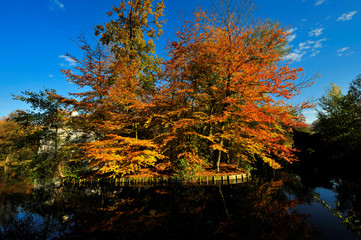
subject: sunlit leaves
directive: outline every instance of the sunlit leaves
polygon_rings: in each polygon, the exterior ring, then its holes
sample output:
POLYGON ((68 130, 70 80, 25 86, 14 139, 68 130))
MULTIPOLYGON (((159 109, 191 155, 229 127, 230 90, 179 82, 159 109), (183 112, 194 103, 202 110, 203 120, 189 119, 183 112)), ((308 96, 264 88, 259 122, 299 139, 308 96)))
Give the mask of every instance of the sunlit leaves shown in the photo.
MULTIPOLYGON (((285 104, 286 100, 291 98, 299 93, 299 89, 295 86, 295 81, 302 69, 294 69, 282 61, 283 50, 287 32, 273 22, 241 28, 231 19, 226 27, 215 23, 204 11, 197 12, 193 21, 186 22, 184 26, 177 34, 178 40, 168 44, 170 58, 165 64, 164 77, 167 83, 161 90, 164 97, 159 99, 163 102, 168 103, 166 115, 173 116, 172 120, 173 124, 170 129, 173 139, 188 142, 210 161, 223 160, 227 154, 237 157, 242 157, 241 161, 252 162, 259 158, 272 167, 280 168, 279 160, 293 161, 293 149, 284 145, 286 139, 285 135, 293 125, 302 123, 302 119, 293 114, 297 107, 285 104), (185 138, 183 134, 193 132, 185 138)), ((173 142, 168 148, 174 150, 173 142)))
POLYGON ((70 82, 84 89, 84 91, 70 94, 75 98, 56 96, 60 100, 70 106, 80 114, 71 119, 81 130, 93 132, 94 140, 81 145, 85 154, 80 158, 87 161, 90 169, 97 173, 115 177, 133 173, 138 171, 145 167, 154 166, 157 160, 164 158, 156 144, 151 140, 151 130, 149 126, 149 110, 151 95, 154 91, 156 76, 159 72, 160 59, 155 54, 155 46, 154 41, 162 32, 162 19, 164 6, 162 1, 155 4, 152 0, 132 0, 127 2, 123 1, 111 11, 106 14, 111 18, 110 22, 97 26, 95 34, 100 40, 93 48, 83 37, 79 38, 79 45, 85 55, 83 59, 70 56, 77 64, 74 70, 63 70, 64 74, 70 82))
POLYGON ((154 166, 157 160, 163 157, 158 151, 158 147, 149 140, 142 140, 114 135, 108 135, 106 139, 99 140, 86 144, 87 155, 91 160, 89 163, 90 167, 102 174, 106 173, 112 176, 121 176, 139 171, 143 167, 154 166))
POLYGON ((34 124, 24 117, 25 112, 17 111, 10 114, 9 117, 0 119, 0 151, 1 149, 0 157, 4 159, 13 157, 14 159, 29 158, 25 160, 27 160, 35 155, 38 149, 39 143, 40 134, 42 127, 34 124))
POLYGON ((87 160, 91 169, 108 176, 121 176, 137 172, 142 168, 153 167, 161 171, 168 170, 175 172, 195 172, 212 163, 218 169, 220 161, 242 162, 242 166, 251 166, 260 160, 274 168, 280 168, 282 162, 294 162, 293 150, 286 137, 294 125, 302 125, 303 118, 295 113, 308 105, 295 106, 286 102, 300 92, 300 88, 295 82, 303 70, 290 67, 289 63, 283 61, 288 32, 276 23, 270 21, 259 24, 246 23, 245 19, 237 19, 236 15, 222 15, 220 19, 202 10, 195 12, 194 19, 184 22, 184 26, 176 33, 176 40, 167 44, 169 58, 161 65, 160 59, 155 53, 155 41, 162 32, 164 3, 160 1, 155 4, 150 0, 132 0, 127 2, 123 1, 108 14, 110 22, 97 26, 95 35, 99 37, 99 43, 93 48, 81 37, 80 46, 86 56, 82 59, 71 56, 76 64, 75 70, 62 70, 67 79, 81 88, 86 88, 83 92, 70 94, 75 98, 56 97, 80 113, 71 120, 81 128, 94 132, 95 139, 83 145, 84 153, 82 159, 87 160))

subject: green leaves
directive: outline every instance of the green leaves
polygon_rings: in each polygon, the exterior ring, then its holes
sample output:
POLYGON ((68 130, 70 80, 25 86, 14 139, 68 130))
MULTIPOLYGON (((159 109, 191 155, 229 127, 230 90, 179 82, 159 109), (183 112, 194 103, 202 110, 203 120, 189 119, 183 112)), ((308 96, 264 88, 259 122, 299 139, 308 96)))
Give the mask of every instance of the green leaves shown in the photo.
POLYGON ((21 94, 23 95, 12 95, 14 100, 19 100, 24 102, 30 105, 33 110, 26 113, 32 116, 33 121, 42 126, 49 126, 53 123, 61 119, 61 105, 58 100, 54 98, 52 94, 56 94, 56 89, 49 89, 43 88, 45 89, 38 92, 30 91, 22 91, 21 94))
POLYGON ((360 100, 361 84, 360 74, 355 80, 351 82, 349 90, 345 95, 342 93, 341 88, 334 84, 330 84, 332 85, 320 99, 320 105, 322 110, 318 112, 318 123, 316 124, 316 128, 322 136, 325 147, 330 149, 330 152, 334 153, 334 156, 343 157, 351 156, 354 160, 361 148, 361 144, 358 137, 361 135, 361 104, 360 100))
MULTIPOLYGON (((160 58, 155 55, 155 49, 154 40, 162 34, 162 25, 166 22, 160 19, 163 15, 164 5, 162 1, 158 3, 152 9, 152 0, 132 0, 128 2, 122 1, 118 7, 114 7, 112 11, 108 12, 108 17, 117 16, 109 22, 102 25, 97 26, 95 34, 100 37, 101 42, 105 45, 110 47, 111 51, 115 57, 115 63, 120 62, 129 67, 136 61, 140 70, 137 74, 142 82, 142 88, 149 90, 153 89, 156 79, 156 75, 159 71, 160 58)), ((119 76, 122 73, 118 72, 119 76)))

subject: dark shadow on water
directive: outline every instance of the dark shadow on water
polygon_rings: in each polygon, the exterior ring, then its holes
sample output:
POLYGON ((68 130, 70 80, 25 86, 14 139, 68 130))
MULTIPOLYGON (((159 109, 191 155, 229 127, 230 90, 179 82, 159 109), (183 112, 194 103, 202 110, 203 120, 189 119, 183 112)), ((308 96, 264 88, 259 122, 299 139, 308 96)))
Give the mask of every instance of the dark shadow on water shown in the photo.
POLYGON ((294 139, 296 148, 300 150, 297 154, 300 160, 299 162, 287 168, 287 171, 293 173, 299 177, 301 186, 303 186, 305 192, 313 192, 317 193, 320 189, 324 192, 332 193, 332 200, 327 198, 327 194, 322 200, 322 193, 319 203, 330 212, 339 219, 341 223, 361 239, 361 177, 359 163, 361 160, 361 154, 351 147, 345 141, 341 144, 326 144, 324 138, 318 133, 313 133, 302 131, 296 131, 294 139))

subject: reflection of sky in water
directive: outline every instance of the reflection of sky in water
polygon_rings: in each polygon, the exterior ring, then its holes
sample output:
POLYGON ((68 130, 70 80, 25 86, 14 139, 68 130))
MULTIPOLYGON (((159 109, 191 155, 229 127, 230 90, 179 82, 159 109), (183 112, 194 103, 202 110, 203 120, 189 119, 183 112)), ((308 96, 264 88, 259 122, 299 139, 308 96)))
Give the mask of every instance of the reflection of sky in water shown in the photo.
POLYGON ((35 224, 37 226, 43 223, 44 221, 42 217, 36 214, 31 214, 26 211, 20 207, 16 210, 18 211, 17 218, 19 220, 29 220, 28 218, 30 217, 34 225, 35 224))
MULTIPOLYGON (((314 239, 340 240, 347 240, 358 239, 354 233, 347 231, 347 227, 341 224, 341 220, 332 214, 328 209, 323 207, 320 202, 314 201, 311 205, 307 204, 299 205, 296 208, 299 212, 305 214, 310 215, 309 218, 312 222, 313 226, 322 232, 320 236, 316 236, 314 239)), ((326 202, 333 210, 336 206, 336 194, 332 191, 327 189, 321 188, 316 188, 314 191, 320 195, 320 199, 326 202)))
MULTIPOLYGON (((16 217, 17 223, 24 223, 30 228, 26 230, 29 231, 29 234, 36 236, 39 234, 43 235, 45 239, 56 239, 62 236, 60 233, 66 234, 72 231, 69 229, 64 229, 63 225, 59 221, 58 219, 54 219, 52 216, 42 217, 37 214, 30 213, 19 207, 17 210, 17 215, 16 217)), ((63 221, 67 221, 69 218, 69 216, 63 216, 63 221)), ((72 223, 69 227, 73 226, 72 223)), ((0 228, 1 230, 1 225, 0 228)))

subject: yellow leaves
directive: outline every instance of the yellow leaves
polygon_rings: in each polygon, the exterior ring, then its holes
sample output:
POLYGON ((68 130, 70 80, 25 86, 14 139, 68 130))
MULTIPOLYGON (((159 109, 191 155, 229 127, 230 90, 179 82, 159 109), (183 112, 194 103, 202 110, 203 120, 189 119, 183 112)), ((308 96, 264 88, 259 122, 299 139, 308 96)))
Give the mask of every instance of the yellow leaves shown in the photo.
POLYGON ((193 119, 181 119, 173 126, 172 130, 175 131, 177 131, 179 129, 187 129, 193 125, 194 121, 193 119))
POLYGON ((171 170, 172 164, 170 161, 164 161, 166 162, 161 162, 155 165, 155 167, 157 170, 158 171, 163 172, 161 171, 171 170))
POLYGON ((211 147, 211 149, 221 151, 225 153, 229 152, 228 151, 228 150, 223 148, 221 144, 213 144, 209 147, 211 147))
POLYGON ((262 160, 266 163, 271 167, 274 169, 280 169, 281 167, 282 166, 273 159, 269 157, 264 156, 263 155, 262 160))
POLYGON ((112 177, 121 176, 139 171, 143 167, 154 166, 157 160, 161 160, 165 157, 159 153, 158 146, 149 140, 141 140, 133 138, 118 136, 120 135, 107 135, 108 139, 101 140, 97 140, 91 143, 86 144, 85 150, 87 154, 86 158, 90 160, 91 167, 97 169, 98 172, 102 174, 109 173, 112 177))
POLYGON ((206 161, 199 156, 200 155, 192 151, 186 151, 188 152, 183 152, 179 154, 178 153, 177 159, 183 159, 189 164, 190 164, 191 169, 193 167, 200 166, 198 165, 204 166, 206 165, 206 161))

